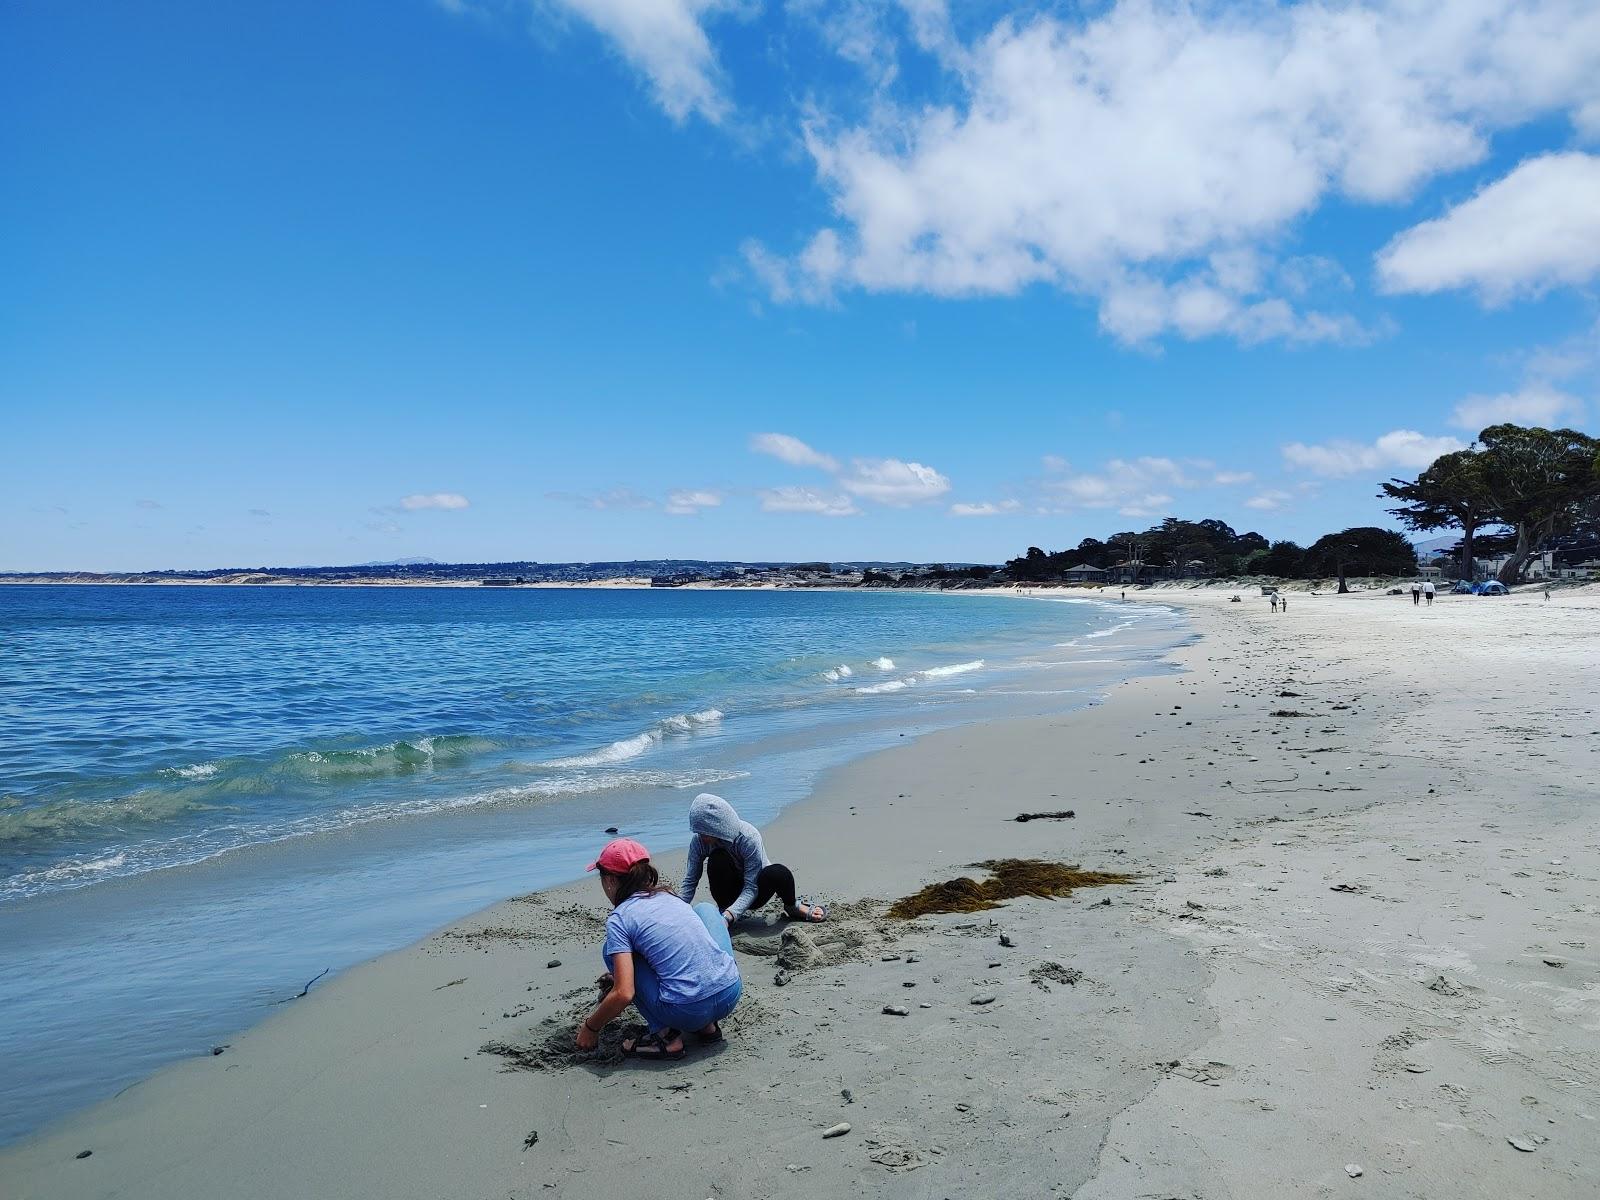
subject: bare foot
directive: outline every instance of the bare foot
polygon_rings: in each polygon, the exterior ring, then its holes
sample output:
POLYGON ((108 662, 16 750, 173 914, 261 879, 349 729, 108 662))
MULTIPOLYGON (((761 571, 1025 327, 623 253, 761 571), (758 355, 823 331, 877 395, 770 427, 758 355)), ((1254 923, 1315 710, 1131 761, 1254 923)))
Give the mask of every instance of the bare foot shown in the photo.
POLYGON ((824 906, 811 904, 800 900, 794 908, 786 910, 788 915, 791 919, 812 922, 821 922, 827 918, 827 911, 824 906))

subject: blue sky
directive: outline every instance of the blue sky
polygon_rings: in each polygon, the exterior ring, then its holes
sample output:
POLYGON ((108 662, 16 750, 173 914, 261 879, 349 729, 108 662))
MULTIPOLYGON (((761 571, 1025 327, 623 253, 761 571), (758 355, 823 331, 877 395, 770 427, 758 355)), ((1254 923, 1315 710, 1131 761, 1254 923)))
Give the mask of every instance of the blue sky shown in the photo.
POLYGON ((0 402, 9 436, 0 496, 0 569, 117 569, 352 562, 418 555, 454 560, 682 557, 993 560, 1182 515, 1307 541, 1334 527, 1383 520, 1375 488, 1504 417, 1594 429, 1600 406, 1600 11, 1579 0, 1464 0, 1427 14, 1410 5, 959 5, 954 19, 938 0, 440 0, 254 5, 21 1, 0 15, 0 402))

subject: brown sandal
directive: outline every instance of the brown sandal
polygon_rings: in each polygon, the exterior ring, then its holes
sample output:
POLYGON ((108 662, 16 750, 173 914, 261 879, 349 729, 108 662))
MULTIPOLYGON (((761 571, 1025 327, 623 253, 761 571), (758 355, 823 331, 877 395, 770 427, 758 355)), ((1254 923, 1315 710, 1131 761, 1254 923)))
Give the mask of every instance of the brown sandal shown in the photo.
POLYGON ((668 1028, 655 1033, 646 1033, 635 1040, 631 1048, 624 1043, 622 1053, 626 1056, 650 1060, 676 1060, 684 1057, 685 1049, 681 1046, 675 1051, 669 1050, 668 1046, 673 1040, 681 1039, 682 1034, 674 1028, 668 1028))

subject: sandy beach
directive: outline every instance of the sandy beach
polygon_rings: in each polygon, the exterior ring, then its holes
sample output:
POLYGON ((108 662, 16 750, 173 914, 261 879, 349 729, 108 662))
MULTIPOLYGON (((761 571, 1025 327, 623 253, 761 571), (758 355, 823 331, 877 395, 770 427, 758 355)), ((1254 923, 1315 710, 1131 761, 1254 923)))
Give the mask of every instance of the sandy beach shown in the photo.
MULTIPOLYGON (((322 984, 216 1054, 178 1065, 0 1155, 0 1191, 9 1197, 588 1197, 1182 1197, 1593 1197, 1600 1175, 1600 700, 1600 591, 1447 599, 1421 610, 1402 597, 1296 595, 1288 614, 1212 589, 1138 595, 1187 610, 1199 637, 1174 655, 1179 671, 1122 685, 1095 708, 1055 718, 973 725, 926 736, 841 769, 764 831, 768 846, 833 913, 822 926, 747 921, 734 936, 747 987, 724 1044, 671 1064, 616 1063, 614 1026, 596 1062, 569 1055, 571 1032, 592 994, 605 903, 594 881, 510 900, 322 984), (893 900, 997 858, 1038 858, 1136 875, 1134 882, 972 913, 889 919, 893 900), (1016 822, 1017 814, 1071 809, 1073 818, 1016 822)), ((669 878, 683 860, 676 850, 658 855, 669 878)))

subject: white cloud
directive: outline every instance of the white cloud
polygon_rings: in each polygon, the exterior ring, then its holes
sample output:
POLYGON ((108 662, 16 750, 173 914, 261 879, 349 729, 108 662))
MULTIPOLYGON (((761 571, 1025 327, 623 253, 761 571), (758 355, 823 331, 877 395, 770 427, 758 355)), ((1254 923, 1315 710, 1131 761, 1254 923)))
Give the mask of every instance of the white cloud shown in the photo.
POLYGON ((1537 295, 1557 286, 1582 284, 1600 275, 1600 157, 1574 152, 1531 158, 1439 218, 1419 224, 1397 235, 1377 256, 1378 276, 1384 291, 1432 293, 1452 289, 1474 289, 1484 304, 1499 305, 1519 295, 1537 295))
POLYGON ((1064 460, 1054 459, 1057 466, 1039 485, 1045 498, 1044 512, 1075 508, 1114 509, 1122 515, 1139 517, 1168 515, 1174 502, 1173 491, 1239 485, 1254 480, 1252 473, 1217 468, 1215 463, 1199 458, 1174 459, 1162 456, 1143 456, 1133 459, 1110 459, 1097 470, 1072 472, 1064 460))
POLYGON ((1431 464, 1439 455, 1464 448, 1463 443, 1449 436, 1430 437, 1411 430, 1395 430, 1381 436, 1370 444, 1340 440, 1318 445, 1291 443, 1281 448, 1284 461, 1290 467, 1325 476, 1336 477, 1393 467, 1421 469, 1431 464))
POLYGON ((839 471, 839 464, 837 460, 812 448, 804 442, 790 435, 779 433, 758 433, 750 438, 750 450, 774 457, 794 466, 810 467, 833 473, 839 471))
POLYGON ((1274 489, 1268 489, 1244 501, 1244 506, 1254 510, 1269 512, 1279 510, 1292 501, 1294 497, 1291 493, 1274 489))
POLYGON ((777 512, 810 513, 830 517, 842 517, 858 515, 860 511, 848 495, 826 493, 803 487, 781 487, 765 490, 760 493, 761 506, 764 511, 777 512))
POLYGON ((1533 379, 1546 381, 1593 375, 1600 379, 1600 318, 1589 329, 1554 344, 1538 347, 1530 355, 1526 366, 1527 374, 1533 379))
POLYGON ((729 6, 720 0, 550 0, 559 7, 581 18, 614 43, 621 56, 648 78, 660 106, 679 123, 694 113, 714 123, 724 120, 730 108, 720 86, 721 71, 703 23, 709 15, 729 6))
POLYGON ((677 489, 669 493, 664 508, 665 512, 672 515, 696 515, 704 509, 721 506, 723 499, 722 495, 716 491, 706 490, 677 489))
MULTIPOLYGON (((853 496, 891 507, 905 507, 934 500, 949 490, 951 481, 933 467, 894 458, 854 458, 846 469, 834 458, 815 449, 791 435, 776 433, 762 433, 751 436, 750 447, 753 451, 775 457, 791 465, 818 469, 834 475, 835 486, 853 496)), ((779 488, 764 495, 783 495, 798 491, 814 499, 819 493, 803 489, 779 488)))
POLYGON ((581 508, 599 510, 638 510, 654 508, 654 501, 627 487, 617 487, 601 493, 579 493, 560 491, 546 492, 545 499, 569 502, 581 508))
POLYGON ((1002 515, 1020 511, 1021 505, 1017 500, 1007 500, 998 502, 958 503, 950 505, 949 512, 951 516, 967 518, 972 517, 984 517, 1002 515))
POLYGON ((441 492, 428 494, 412 494, 405 497, 400 501, 400 507, 408 511, 431 509, 448 510, 459 510, 469 508, 470 501, 462 494, 441 492))
POLYGON ((1126 341, 1164 334, 1312 341, 1368 337, 1349 317, 1293 306, 1282 297, 1342 289, 1342 267, 1293 259, 1277 267, 1270 256, 1299 221, 1334 197, 1375 204, 1402 203, 1428 180, 1482 160, 1491 133, 1541 116, 1566 115, 1585 133, 1600 134, 1600 8, 1590 0, 1376 0, 1263 6, 1124 0, 1080 20, 1042 14, 1008 16, 968 45, 954 45, 940 4, 918 4, 915 40, 932 47, 946 72, 933 93, 880 98, 859 121, 840 121, 821 111, 807 125, 804 142, 838 217, 790 257, 751 244, 746 257, 775 299, 811 301, 848 289, 950 296, 1012 294, 1039 283, 1097 300, 1103 327, 1126 341))
POLYGON ((1576 397, 1542 383, 1533 382, 1516 391, 1494 395, 1473 395, 1456 406, 1451 423, 1475 434, 1490 425, 1505 422, 1554 428, 1566 421, 1582 418, 1585 405, 1576 397))
POLYGON ((889 506, 902 507, 934 500, 949 490, 950 480, 933 468, 916 462, 906 462, 895 458, 873 459, 856 458, 852 463, 850 471, 839 478, 838 483, 846 491, 856 496, 889 506))
POLYGON ((1192 483, 1181 466, 1171 458, 1148 456, 1131 460, 1115 459, 1109 461, 1097 472, 1069 474, 1046 480, 1044 489, 1068 505, 1090 508, 1116 508, 1128 515, 1137 515, 1171 502, 1172 497, 1159 489, 1166 487, 1189 487, 1192 483))
POLYGON ((1150 493, 1129 499, 1118 506, 1118 513, 1123 516, 1153 518, 1167 516, 1175 499, 1172 495, 1163 493, 1150 493))

